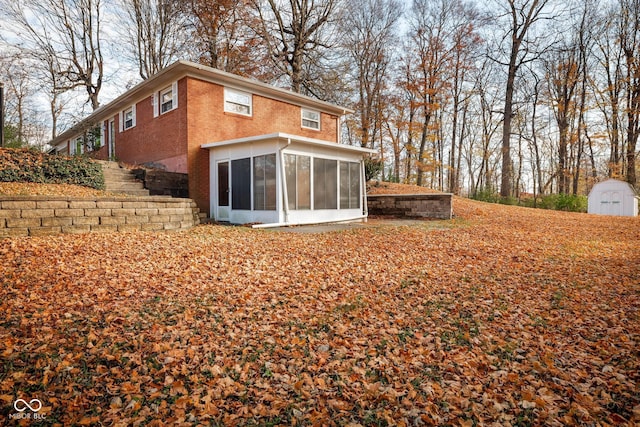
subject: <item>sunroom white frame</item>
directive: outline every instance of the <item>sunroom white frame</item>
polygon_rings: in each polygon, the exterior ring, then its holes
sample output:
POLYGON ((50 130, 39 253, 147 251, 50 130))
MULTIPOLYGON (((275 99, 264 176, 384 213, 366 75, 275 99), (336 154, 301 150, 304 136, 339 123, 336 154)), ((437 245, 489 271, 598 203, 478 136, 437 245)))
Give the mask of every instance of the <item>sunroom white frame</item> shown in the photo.
MULTIPOLYGON (((239 224, 253 223, 258 227, 280 226, 363 220, 367 219, 366 190, 363 155, 376 152, 369 149, 282 133, 275 133, 251 137, 210 143, 200 146, 210 151, 210 207, 211 217, 218 220, 218 198, 217 163, 226 159, 230 162, 234 160, 276 153, 276 210, 272 211, 253 210, 253 190, 251 195, 252 199, 252 210, 239 210, 229 207, 228 222, 239 224), (313 177, 311 182, 311 209, 291 210, 288 205, 286 181, 284 170, 284 154, 293 154, 311 157, 311 178, 313 174, 313 158, 320 158, 345 162, 356 162, 360 164, 360 208, 339 209, 339 165, 338 170, 337 209, 315 209, 313 205, 313 177)), ((228 186, 233 187, 232 178, 228 186)))

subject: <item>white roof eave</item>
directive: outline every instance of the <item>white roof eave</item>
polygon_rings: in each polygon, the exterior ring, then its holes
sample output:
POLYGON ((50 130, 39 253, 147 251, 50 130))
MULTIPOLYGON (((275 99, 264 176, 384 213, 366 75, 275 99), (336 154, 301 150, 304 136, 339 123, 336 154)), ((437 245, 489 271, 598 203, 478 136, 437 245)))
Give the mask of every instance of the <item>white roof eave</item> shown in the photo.
POLYGON ((329 148, 341 151, 356 152, 362 154, 373 154, 377 152, 376 150, 360 147, 341 144, 335 142, 316 139, 284 133, 273 133, 255 136, 208 143, 201 145, 201 148, 208 149, 213 149, 233 145, 248 144, 250 143, 271 140, 277 140, 286 141, 290 143, 298 143, 329 148))
POLYGON ((179 60, 168 66, 149 78, 139 83, 110 102, 100 107, 83 119, 51 140, 50 143, 55 146, 82 132, 97 122, 103 121, 119 112, 133 103, 139 102, 154 91, 161 89, 163 85, 187 76, 201 79, 218 84, 231 86, 273 99, 313 108, 333 115, 340 116, 354 112, 353 110, 303 95, 258 81, 239 76, 189 61, 179 60))

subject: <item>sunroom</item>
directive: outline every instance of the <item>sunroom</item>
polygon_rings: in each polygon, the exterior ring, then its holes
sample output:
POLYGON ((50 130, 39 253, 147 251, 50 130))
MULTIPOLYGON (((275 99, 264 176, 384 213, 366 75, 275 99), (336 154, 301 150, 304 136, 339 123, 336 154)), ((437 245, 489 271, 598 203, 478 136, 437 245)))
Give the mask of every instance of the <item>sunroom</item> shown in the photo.
POLYGON ((210 216, 217 221, 238 224, 253 224, 258 227, 280 226, 364 220, 367 216, 365 179, 363 157, 375 151, 369 149, 281 133, 277 133, 211 143, 202 145, 210 154, 210 216))

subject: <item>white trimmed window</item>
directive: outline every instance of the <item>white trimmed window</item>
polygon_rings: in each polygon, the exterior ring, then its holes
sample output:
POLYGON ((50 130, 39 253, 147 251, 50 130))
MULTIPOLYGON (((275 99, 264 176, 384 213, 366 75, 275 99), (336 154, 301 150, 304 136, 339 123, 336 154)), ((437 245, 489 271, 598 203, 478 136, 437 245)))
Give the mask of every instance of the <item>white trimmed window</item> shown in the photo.
POLYGON ((155 92, 153 96, 153 101, 154 117, 166 113, 175 109, 178 107, 178 89, 177 82, 175 82, 170 86, 165 88, 159 92, 155 92))
POLYGON ((119 113, 119 131, 121 132, 136 126, 136 111, 135 104, 119 113))
POLYGON ((224 111, 234 113, 250 116, 252 115, 252 95, 249 93, 243 92, 228 88, 224 88, 224 111))
POLYGON ((172 88, 170 87, 160 92, 160 114, 165 113, 173 109, 173 99, 172 88))
POLYGON ((302 119, 302 127, 305 128, 317 130, 320 130, 320 112, 312 110, 302 109, 301 117, 302 119))

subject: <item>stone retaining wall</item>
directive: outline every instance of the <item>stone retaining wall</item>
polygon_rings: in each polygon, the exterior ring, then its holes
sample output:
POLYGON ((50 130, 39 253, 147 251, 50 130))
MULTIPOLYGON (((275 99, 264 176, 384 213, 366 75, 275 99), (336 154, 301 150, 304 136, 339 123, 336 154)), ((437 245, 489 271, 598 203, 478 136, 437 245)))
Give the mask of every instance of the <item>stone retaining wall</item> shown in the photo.
POLYGON ((174 197, 188 197, 189 193, 188 178, 188 174, 169 172, 157 170, 137 169, 133 169, 132 171, 136 178, 144 183, 144 188, 148 190, 150 195, 162 195, 174 197))
POLYGON ((451 219, 453 214, 452 203, 452 194, 446 193, 438 193, 434 194, 372 195, 367 195, 368 207, 368 211, 370 215, 392 216, 396 217, 417 218, 451 219))
POLYGON ((188 229, 200 223, 199 210, 191 199, 179 199, 167 197, 129 197, 81 198, 38 196, 0 196, 0 237, 49 235, 64 233, 72 233, 141 231, 155 231, 188 229))

